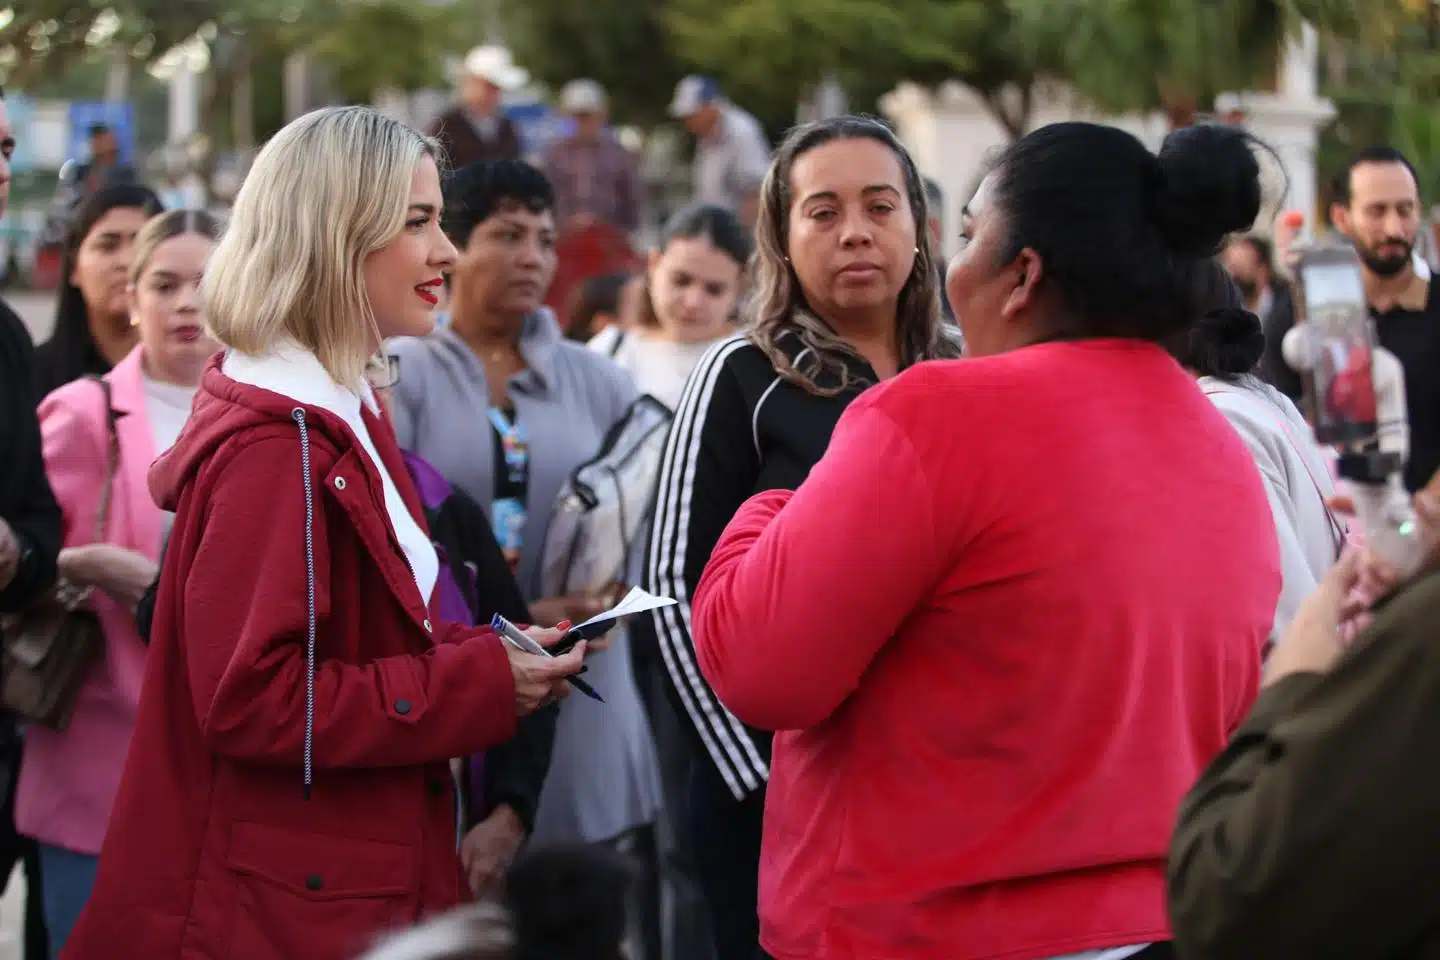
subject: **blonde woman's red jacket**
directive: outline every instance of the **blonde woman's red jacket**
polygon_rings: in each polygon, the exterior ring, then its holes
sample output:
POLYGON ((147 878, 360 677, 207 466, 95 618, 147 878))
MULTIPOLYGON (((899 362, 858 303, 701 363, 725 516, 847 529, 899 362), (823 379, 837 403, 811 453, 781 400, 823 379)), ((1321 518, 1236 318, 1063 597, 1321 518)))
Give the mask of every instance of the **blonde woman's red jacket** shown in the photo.
MULTIPOLYGON (((384 509, 380 476, 349 429, 331 413, 225 377, 215 359, 207 370, 191 418, 178 442, 151 470, 151 493, 177 516, 161 575, 148 666, 133 742, 101 857, 94 893, 63 955, 76 960, 151 960, 156 957, 337 960, 354 956, 377 934, 459 903, 466 892, 455 848, 455 804, 447 758, 475 753, 508 739, 516 729, 513 679, 501 641, 487 630, 436 622, 424 606, 384 509), (312 650, 308 637, 312 583, 316 626, 312 650)), ((366 425, 387 470, 422 530, 424 517, 388 423, 365 411, 366 425)))

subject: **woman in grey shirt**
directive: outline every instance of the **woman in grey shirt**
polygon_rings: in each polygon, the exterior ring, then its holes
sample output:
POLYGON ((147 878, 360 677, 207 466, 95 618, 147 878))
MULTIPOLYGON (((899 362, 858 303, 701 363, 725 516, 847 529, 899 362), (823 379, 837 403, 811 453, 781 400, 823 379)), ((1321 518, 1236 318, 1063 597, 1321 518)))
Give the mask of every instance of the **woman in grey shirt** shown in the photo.
MULTIPOLYGON (((595 455, 607 430, 622 417, 638 393, 631 377, 608 359, 564 338, 552 314, 541 305, 556 266, 552 187, 540 172, 519 161, 493 161, 463 167, 447 183, 444 226, 460 254, 451 282, 452 323, 428 337, 393 342, 398 378, 393 391, 394 419, 400 445, 429 461, 451 482, 487 509, 537 623, 579 622, 605 609, 605 598, 538 596, 544 536, 558 492, 576 466, 595 455)), ((593 656, 587 676, 606 702, 574 696, 561 705, 551 766, 534 824, 534 838, 542 843, 611 841, 654 822, 660 795, 653 741, 635 683, 624 638, 617 636, 613 648, 593 656)))

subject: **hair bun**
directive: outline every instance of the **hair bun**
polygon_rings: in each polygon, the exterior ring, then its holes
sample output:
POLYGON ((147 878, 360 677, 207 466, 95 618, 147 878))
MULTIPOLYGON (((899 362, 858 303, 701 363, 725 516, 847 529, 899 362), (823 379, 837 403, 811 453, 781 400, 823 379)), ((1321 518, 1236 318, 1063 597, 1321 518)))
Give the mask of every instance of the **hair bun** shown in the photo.
POLYGON ((1252 148, 1254 137, 1242 130, 1227 125, 1201 124, 1174 131, 1165 138, 1156 160, 1150 204, 1152 216, 1173 253, 1191 258, 1215 254, 1227 234, 1251 227, 1259 214, 1261 203, 1260 167, 1252 148))
POLYGON ((1207 312, 1189 332, 1190 351, 1196 368, 1201 371, 1228 377, 1240 376, 1255 370, 1265 350, 1265 338, 1261 322, 1256 315, 1245 309, 1234 307, 1225 307, 1207 312))

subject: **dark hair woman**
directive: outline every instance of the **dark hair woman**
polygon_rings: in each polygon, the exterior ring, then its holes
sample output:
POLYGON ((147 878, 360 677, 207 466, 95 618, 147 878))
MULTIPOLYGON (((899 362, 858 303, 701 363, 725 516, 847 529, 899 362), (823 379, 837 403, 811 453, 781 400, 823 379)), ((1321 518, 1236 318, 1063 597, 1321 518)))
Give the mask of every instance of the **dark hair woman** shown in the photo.
POLYGON ((755 490, 797 488, 824 452, 837 419, 864 390, 923 360, 959 356, 959 345, 942 333, 923 184, 913 160, 888 127, 873 118, 844 116, 798 127, 780 144, 762 188, 748 329, 716 344, 699 363, 686 385, 662 461, 646 571, 646 588, 681 601, 653 618, 674 698, 708 761, 695 765, 689 829, 715 928, 719 960, 754 957, 758 936, 755 895, 765 786, 769 776, 770 736, 732 715, 699 673, 691 636, 690 598, 725 525, 755 490))
POLYGON ((1252 223, 1260 206, 1259 168, 1246 134, 1227 127, 1195 127, 1170 134, 1157 157, 1125 131, 1072 122, 1034 131, 1009 147, 965 210, 965 248, 951 263, 946 284, 972 360, 918 365, 852 402, 803 488, 751 497, 720 536, 690 607, 700 669, 739 720, 776 733, 759 897, 765 949, 792 960, 834 955, 898 958, 1060 957, 1114 949, 1119 956, 1169 957, 1163 869, 1176 804, 1252 701, 1280 582, 1269 509, 1245 445, 1158 342, 1193 323, 1203 311, 1193 287, 1226 233, 1252 223))
POLYGON ((40 397, 84 375, 105 375, 132 350, 139 337, 131 323, 127 292, 136 236, 150 218, 164 209, 157 195, 149 188, 136 184, 120 184, 101 189, 82 204, 67 234, 55 325, 51 338, 36 349, 34 367, 40 397))
POLYGON ((753 248, 750 237, 733 213, 720 207, 699 205, 680 210, 666 223, 657 246, 650 254, 634 325, 628 328, 613 325, 590 340, 590 348, 610 356, 633 376, 640 389, 675 409, 691 372, 711 345, 734 332, 735 309, 743 291, 746 266, 753 248))
POLYGON ((625 288, 633 278, 631 274, 615 273, 590 278, 577 288, 572 295, 567 317, 565 334, 569 339, 585 342, 607 329, 620 323, 625 288))
POLYGON ((1331 465, 1300 411, 1289 398, 1259 377, 1258 368, 1265 349, 1265 335, 1258 317, 1244 308, 1239 290, 1218 262, 1200 282, 1202 296, 1211 306, 1198 323, 1166 343, 1177 360, 1197 377, 1199 386, 1244 440, 1264 482, 1279 546, 1283 585, 1268 643, 1276 643, 1306 597, 1314 591, 1335 561, 1347 535, 1345 524, 1326 505, 1335 494, 1331 465))
MULTIPOLYGON (((556 268, 553 188, 542 172, 517 160, 473 163, 454 172, 445 185, 444 229, 459 252, 451 279, 452 323, 428 336, 397 340, 392 347, 400 375, 392 394, 395 423, 401 446, 426 459, 453 485, 486 510, 536 623, 547 626, 582 621, 605 609, 613 583, 587 585, 586 589, 546 589, 544 542, 562 488, 580 464, 593 456, 612 427, 622 420, 637 395, 632 378, 610 360, 563 336, 552 312, 542 305, 556 268)), ((531 827, 533 843, 612 843, 648 829, 658 813, 660 788, 652 741, 635 684, 623 633, 614 634, 609 649, 592 658, 586 679, 606 698, 604 704, 581 696, 562 705, 556 722, 552 761, 530 824, 509 803, 501 803, 469 831, 461 849, 467 860, 499 844, 512 856, 531 827)))

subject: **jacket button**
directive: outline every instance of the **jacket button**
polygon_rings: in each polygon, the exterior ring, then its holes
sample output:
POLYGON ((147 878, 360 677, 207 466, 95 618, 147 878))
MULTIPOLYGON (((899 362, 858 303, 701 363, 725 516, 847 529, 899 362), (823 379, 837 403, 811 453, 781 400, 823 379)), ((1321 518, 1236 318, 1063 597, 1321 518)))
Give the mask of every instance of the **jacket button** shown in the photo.
POLYGON ((310 891, 320 891, 323 887, 323 880, 321 876, 317 875, 308 875, 305 881, 306 889, 310 891))
POLYGON ((334 480, 334 485, 336 489, 342 491, 346 489, 346 482, 344 478, 337 476, 334 480))
POLYGON ((423 622, 424 629, 428 632, 432 632, 432 625, 429 619, 425 619, 423 622))
POLYGON ((395 701, 393 705, 394 711, 398 714, 403 716, 409 713, 411 709, 411 705, 409 701, 402 698, 395 701))

